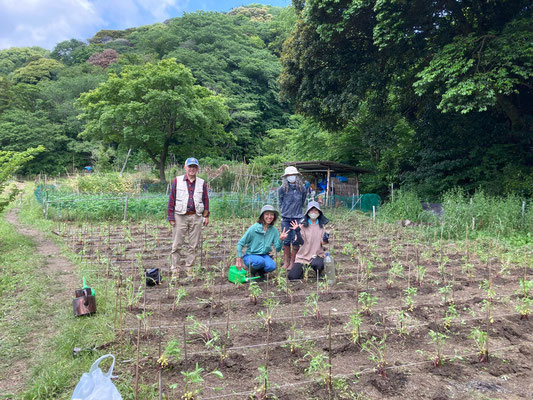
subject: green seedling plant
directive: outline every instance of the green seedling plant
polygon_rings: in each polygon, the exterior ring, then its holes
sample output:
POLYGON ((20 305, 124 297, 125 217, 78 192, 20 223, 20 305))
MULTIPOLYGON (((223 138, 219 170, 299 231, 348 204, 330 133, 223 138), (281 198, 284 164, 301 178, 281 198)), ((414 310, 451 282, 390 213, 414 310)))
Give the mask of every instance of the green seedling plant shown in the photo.
POLYGON ((447 256, 442 256, 441 254, 441 257, 439 261, 439 265, 438 269, 439 273, 442 277, 444 277, 446 273, 446 267, 450 260, 447 256))
POLYGON ((176 290, 175 294, 175 298, 172 307, 172 311, 173 311, 178 307, 181 302, 182 299, 187 296, 187 292, 185 288, 181 287, 180 287, 176 290))
MULTIPOLYGON (((196 364, 195 370, 187 372, 180 371, 184 378, 184 393, 181 398, 184 400, 193 400, 198 399, 202 392, 202 387, 199 385, 204 382, 204 378, 202 375, 205 369, 200 367, 197 362, 196 364)), ((223 375, 219 370, 215 370, 205 375, 213 375, 220 379, 223 379, 223 375)), ((169 386, 171 389, 175 389, 179 386, 177 384, 173 384, 169 386)))
POLYGON ((386 374, 385 370, 387 365, 386 358, 386 335, 385 335, 380 339, 374 336, 362 343, 362 350, 368 353, 368 358, 375 366, 375 371, 381 376, 385 378, 386 374))
POLYGON ((492 304, 496 293, 492 285, 492 279, 485 279, 479 285, 480 289, 485 290, 486 298, 482 302, 482 309, 487 315, 488 321, 492 324, 494 321, 491 311, 492 311, 492 304))
POLYGON ((395 311, 394 313, 395 315, 395 319, 396 331, 400 337, 403 337, 409 334, 408 330, 407 329, 407 323, 408 317, 406 312, 402 309, 395 311))
POLYGON ((141 322, 145 331, 147 331, 149 328, 149 318, 153 313, 149 311, 143 310, 142 313, 136 315, 137 319, 139 319, 141 322))
POLYGON ((257 302, 259 296, 262 292, 261 288, 260 287, 257 282, 251 281, 248 288, 249 290, 249 296, 251 301, 254 305, 258 303, 257 302))
POLYGON ((142 282, 139 286, 135 291, 135 285, 132 277, 127 277, 125 280, 125 291, 127 307, 131 312, 136 305, 137 305, 144 295, 144 288, 142 282))
POLYGON ((266 366, 262 365, 258 367, 259 375, 254 379, 258 382, 258 386, 254 388, 254 390, 252 394, 252 398, 258 400, 267 399, 267 393, 270 383, 269 381, 268 370, 266 366))
POLYGON ((422 285, 422 283, 426 274, 427 270, 427 268, 421 265, 417 265, 415 269, 415 279, 416 283, 420 288, 422 285))
POLYGON ((171 339, 167 344, 163 352, 160 357, 157 361, 161 368, 166 368, 171 361, 178 362, 181 358, 181 348, 177 339, 171 339))
POLYGON ((325 384, 326 387, 330 387, 329 376, 329 371, 330 365, 328 361, 328 357, 321 352, 313 351, 307 353, 304 357, 304 359, 310 358, 309 366, 304 370, 308 376, 314 376, 316 375, 321 383, 325 384))
POLYGON ((457 313, 456 305, 454 304, 450 304, 447 309, 443 318, 443 326, 445 330, 449 330, 450 327, 454 320, 459 318, 460 316, 458 312, 457 313))
POLYGON ((362 312, 356 309, 349 317, 349 321, 347 322, 346 327, 350 332, 352 342, 357 345, 359 343, 361 336, 361 326, 363 322, 362 312))
POLYGON ((275 283, 279 292, 286 293, 288 292, 288 283, 287 278, 284 273, 283 275, 281 273, 277 275, 275 279, 275 283))
POLYGON ((267 298, 263 303, 263 304, 266 308, 266 310, 262 310, 257 313, 258 317, 263 320, 264 326, 270 331, 272 330, 273 316, 274 311, 279 304, 279 301, 277 301, 271 298, 267 298))
POLYGON ((461 270, 462 272, 468 279, 470 282, 474 277, 474 266, 473 264, 469 262, 469 260, 468 256, 463 256, 462 259, 463 262, 461 266, 461 270))
POLYGON ((530 297, 530 294, 533 288, 533 280, 528 280, 524 278, 520 278, 519 281, 519 289, 517 292, 518 295, 524 297, 530 297))
POLYGON ((431 339, 431 341, 435 347, 435 354, 433 358, 433 363, 435 367, 440 367, 443 363, 444 359, 443 354, 443 350, 445 343, 448 338, 448 336, 440 332, 435 332, 437 331, 430 330, 428 333, 431 339))
POLYGON ((310 315, 314 315, 316 319, 321 319, 321 314, 319 306, 319 297, 321 297, 317 294, 319 293, 313 292, 306 297, 305 302, 306 306, 304 312, 304 316, 310 315))
POLYGON ((441 298, 444 305, 446 305, 454 302, 449 297, 452 291, 452 285, 450 284, 446 284, 448 285, 443 286, 438 290, 441 295, 441 298))
POLYGON ((533 306, 533 300, 529 297, 522 297, 517 299, 517 303, 516 304, 515 309, 520 315, 520 319, 522 320, 526 320, 530 319, 528 318, 531 313, 533 306))
POLYGON ((360 307, 361 311, 368 316, 370 316, 372 311, 373 306, 377 303, 378 298, 376 296, 372 296, 370 293, 366 292, 362 292, 360 293, 359 294, 358 300, 360 307))
POLYGON ((397 262, 393 262, 388 271, 388 276, 386 281, 388 289, 392 288, 396 278, 399 277, 403 277, 403 266, 401 262, 395 261, 397 262))
POLYGON ((329 287, 327 279, 319 281, 318 282, 318 291, 323 294, 327 294, 329 290, 329 287))
POLYGON ((375 268, 375 263, 371 260, 370 259, 366 261, 365 266, 365 272, 366 280, 368 281, 372 280, 373 276, 373 271, 375 268))
POLYGON ((209 341, 205 343, 205 347, 209 350, 214 350, 218 354, 220 363, 223 366, 225 366, 225 362, 228 356, 225 343, 221 339, 219 332, 215 330, 211 330, 212 337, 209 341))
POLYGON ((351 260, 352 258, 353 260, 354 248, 352 243, 345 243, 341 251, 342 254, 345 255, 350 256, 351 260))
POLYGON ((472 329, 471 333, 469 336, 469 338, 473 339, 476 345, 479 357, 479 361, 484 363, 489 361, 488 344, 488 336, 487 332, 480 329, 481 328, 475 327, 477 328, 472 329))
POLYGON ((187 321, 193 324, 189 328, 189 334, 198 336, 204 343, 208 343, 209 341, 213 339, 213 334, 209 326, 199 321, 191 315, 187 316, 187 321))
POLYGON ((414 308, 414 300, 417 294, 417 288, 413 287, 410 287, 404 290, 405 298, 405 304, 408 310, 412 312, 414 308))
POLYGON ((291 328, 291 333, 290 333, 286 343, 281 346, 284 348, 288 348, 292 355, 297 355, 301 353, 306 353, 310 351, 313 347, 313 342, 310 340, 305 340, 305 336, 303 331, 298 329, 294 325, 291 328))

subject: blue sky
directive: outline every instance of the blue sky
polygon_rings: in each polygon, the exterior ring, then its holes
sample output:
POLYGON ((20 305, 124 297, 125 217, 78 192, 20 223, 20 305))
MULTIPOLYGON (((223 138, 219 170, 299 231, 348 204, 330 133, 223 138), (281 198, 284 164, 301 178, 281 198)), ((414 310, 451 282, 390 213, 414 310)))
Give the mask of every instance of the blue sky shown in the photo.
MULTIPOLYGON (((238 6, 257 3, 261 1, 231 0, 81 0, 0 0, 0 49, 28 46, 39 46, 52 50, 58 42, 74 38, 81 40, 86 40, 102 29, 122 29, 161 22, 166 19, 182 15, 185 12, 192 12, 200 10, 209 11, 227 11, 238 6)), ((278 6, 286 6, 290 4, 290 0, 272 0, 261 2, 267 4, 278 6)))

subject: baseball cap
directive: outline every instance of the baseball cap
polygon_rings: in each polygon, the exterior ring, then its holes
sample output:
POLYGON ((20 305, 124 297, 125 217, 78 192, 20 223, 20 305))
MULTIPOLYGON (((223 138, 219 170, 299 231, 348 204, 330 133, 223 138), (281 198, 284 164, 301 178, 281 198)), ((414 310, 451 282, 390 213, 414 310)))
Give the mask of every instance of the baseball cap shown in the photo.
POLYGON ((195 165, 199 167, 199 163, 197 159, 192 157, 188 158, 187 159, 185 162, 185 166, 195 165))

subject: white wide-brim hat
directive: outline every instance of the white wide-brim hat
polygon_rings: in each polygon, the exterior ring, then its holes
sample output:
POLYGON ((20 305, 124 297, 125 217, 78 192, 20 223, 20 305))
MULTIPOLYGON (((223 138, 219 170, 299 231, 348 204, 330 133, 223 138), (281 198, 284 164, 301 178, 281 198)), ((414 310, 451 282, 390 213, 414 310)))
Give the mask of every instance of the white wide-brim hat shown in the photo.
POLYGON ((290 167, 286 167, 283 175, 282 176, 284 177, 290 175, 300 175, 300 173, 297 169, 297 168, 293 166, 288 166, 290 167))

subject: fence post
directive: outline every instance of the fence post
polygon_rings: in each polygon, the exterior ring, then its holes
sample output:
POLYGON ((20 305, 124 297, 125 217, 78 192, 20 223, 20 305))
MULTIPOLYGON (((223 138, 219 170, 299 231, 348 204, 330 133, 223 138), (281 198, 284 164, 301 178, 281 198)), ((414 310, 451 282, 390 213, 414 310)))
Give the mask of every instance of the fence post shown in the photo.
POLYGON ((374 204, 372 207, 372 216, 373 222, 375 222, 376 214, 376 208, 374 204))
POLYGON ((128 195, 126 195, 125 197, 124 214, 124 218, 122 219, 126 220, 127 218, 128 201, 128 195))
POLYGON ((522 218, 525 218, 525 210, 526 202, 524 201, 522 201, 522 218))

